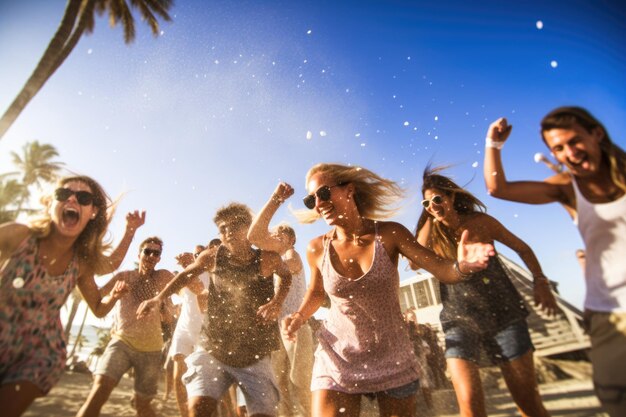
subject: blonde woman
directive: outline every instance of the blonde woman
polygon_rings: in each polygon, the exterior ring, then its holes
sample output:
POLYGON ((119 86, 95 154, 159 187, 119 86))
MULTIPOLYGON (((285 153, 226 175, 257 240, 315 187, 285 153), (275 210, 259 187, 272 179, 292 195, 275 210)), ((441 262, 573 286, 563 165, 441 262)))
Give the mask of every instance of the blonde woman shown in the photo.
MULTIPOLYGON (((35 398, 46 394, 59 379, 63 371, 66 358, 66 347, 59 312, 70 292, 77 285, 90 308, 97 317, 104 317, 126 290, 124 283, 114 286, 110 296, 101 298, 94 279, 94 274, 111 272, 112 266, 111 259, 103 254, 107 246, 102 242, 110 220, 107 210, 110 206, 110 200, 97 182, 87 176, 75 176, 62 179, 54 193, 45 199, 45 208, 40 218, 29 225, 7 223, 0 226, 0 402, 4 416, 20 416, 35 398)), ((143 216, 131 215, 136 224, 143 223, 143 216)))
POLYGON ((445 260, 419 245, 410 231, 398 223, 380 220, 392 214, 394 210, 388 207, 400 198, 403 192, 397 184, 363 168, 332 164, 319 164, 310 169, 306 177, 306 186, 310 194, 303 199, 309 211, 301 215, 303 221, 311 222, 321 217, 332 229, 327 233, 312 240, 307 248, 307 257, 311 272, 309 288, 299 309, 283 320, 283 330, 291 338, 322 304, 327 292, 331 301, 329 316, 317 334, 320 343, 316 352, 312 383, 312 416, 359 416, 361 395, 376 397, 383 416, 415 416, 419 369, 400 309, 398 294, 399 288, 398 261, 400 254, 450 282, 461 280, 468 274, 485 267, 492 251, 491 245, 468 244, 464 235, 458 250, 458 262, 445 260))

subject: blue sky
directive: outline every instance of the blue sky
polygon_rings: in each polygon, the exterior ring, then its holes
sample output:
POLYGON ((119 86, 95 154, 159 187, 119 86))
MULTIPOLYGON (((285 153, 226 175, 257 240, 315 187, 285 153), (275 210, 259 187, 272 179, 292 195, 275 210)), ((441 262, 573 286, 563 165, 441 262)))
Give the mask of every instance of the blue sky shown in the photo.
MULTIPOLYGON (((509 179, 542 179, 551 173, 532 159, 536 152, 546 152, 538 134, 539 119, 555 106, 573 104, 587 107, 603 121, 616 143, 625 148, 626 106, 625 5, 617 1, 525 1, 505 3, 493 1, 384 2, 370 1, 219 1, 211 2, 178 0, 171 12, 174 22, 162 24, 162 33, 155 39, 140 21, 136 43, 124 46, 121 28, 109 28, 106 19, 98 19, 94 34, 84 37, 69 58, 26 109, 0 143, 0 165, 3 172, 10 169, 9 152, 34 139, 55 145, 70 169, 95 177, 113 197, 125 192, 111 230, 114 241, 122 237, 125 211, 144 208, 148 213, 147 223, 138 233, 124 266, 132 268, 139 240, 157 234, 166 241, 162 266, 175 270, 174 255, 217 235, 211 216, 223 204, 237 199, 258 211, 281 178, 296 186, 293 207, 301 208, 305 173, 312 164, 325 161, 362 165, 403 184, 408 192, 397 220, 412 229, 419 215, 419 185, 425 163, 452 164, 448 172, 487 203, 489 212, 533 247, 549 277, 560 282, 561 293, 577 306, 582 305, 584 282, 573 252, 583 244, 564 210, 556 205, 533 207, 496 200, 486 195, 482 177, 483 143, 488 124, 500 116, 507 116, 515 129, 502 154, 509 179)), ((65 1, 1 2, 0 8, 0 109, 4 110, 27 79, 61 19, 65 1)), ((308 240, 328 229, 322 224, 297 226, 301 254, 308 240)), ((285 207, 275 219, 295 222, 285 207)))

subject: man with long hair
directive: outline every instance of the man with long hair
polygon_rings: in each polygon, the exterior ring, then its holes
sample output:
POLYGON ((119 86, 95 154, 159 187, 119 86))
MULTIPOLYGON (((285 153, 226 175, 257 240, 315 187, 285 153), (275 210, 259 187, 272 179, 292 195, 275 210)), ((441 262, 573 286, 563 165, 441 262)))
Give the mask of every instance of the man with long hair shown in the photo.
POLYGON ((626 263, 623 259, 626 248, 626 153, 612 141, 605 127, 585 109, 578 107, 560 107, 547 114, 541 122, 542 139, 558 162, 567 169, 542 181, 507 181, 501 159, 501 150, 511 131, 511 127, 503 117, 491 124, 487 133, 484 172, 485 181, 489 193, 496 198, 532 204, 560 203, 575 221, 585 244, 586 262, 585 270, 586 294, 584 306, 592 347, 590 355, 593 367, 593 376, 596 393, 602 404, 611 416, 626 416, 626 263))

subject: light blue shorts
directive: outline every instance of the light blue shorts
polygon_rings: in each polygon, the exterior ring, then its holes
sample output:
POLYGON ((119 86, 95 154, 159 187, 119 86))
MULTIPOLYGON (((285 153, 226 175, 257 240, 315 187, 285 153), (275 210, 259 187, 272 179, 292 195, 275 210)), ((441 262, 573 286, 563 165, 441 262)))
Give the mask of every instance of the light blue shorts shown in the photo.
POLYGON ((233 383, 237 384, 244 396, 248 415, 261 414, 272 416, 276 415, 279 395, 269 356, 262 359, 250 366, 245 368, 232 367, 221 362, 205 351, 200 350, 193 353, 185 359, 188 370, 181 378, 186 387, 189 397, 209 397, 217 401, 233 383))

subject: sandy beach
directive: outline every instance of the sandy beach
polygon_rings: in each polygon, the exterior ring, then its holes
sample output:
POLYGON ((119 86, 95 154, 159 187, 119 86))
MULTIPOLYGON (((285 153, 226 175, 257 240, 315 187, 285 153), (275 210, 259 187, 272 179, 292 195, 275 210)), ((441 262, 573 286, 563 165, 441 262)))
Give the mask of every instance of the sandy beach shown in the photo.
MULTIPOLYGON (((591 381, 583 371, 580 377, 542 383, 540 389, 544 403, 553 416, 583 417, 598 416, 608 416, 601 411, 598 401, 594 395, 591 381)), ((91 384, 91 376, 86 374, 66 372, 60 381, 47 396, 37 400, 24 415, 28 417, 45 416, 69 417, 74 416, 86 397, 91 384)), ((499 417, 519 415, 509 393, 498 378, 484 378, 488 398, 487 403, 489 415, 499 417)), ((131 403, 133 380, 125 376, 113 392, 109 402, 103 408, 101 416, 135 416, 131 403)), ((448 389, 435 391, 433 396, 435 407, 433 411, 426 410, 420 397, 418 404, 419 415, 451 417, 459 415, 453 391, 448 389)), ((174 417, 179 415, 173 393, 166 402, 162 399, 163 387, 161 383, 159 395, 153 402, 158 416, 174 417)), ((375 403, 363 400, 361 416, 366 417, 373 417, 378 415, 375 403)))

